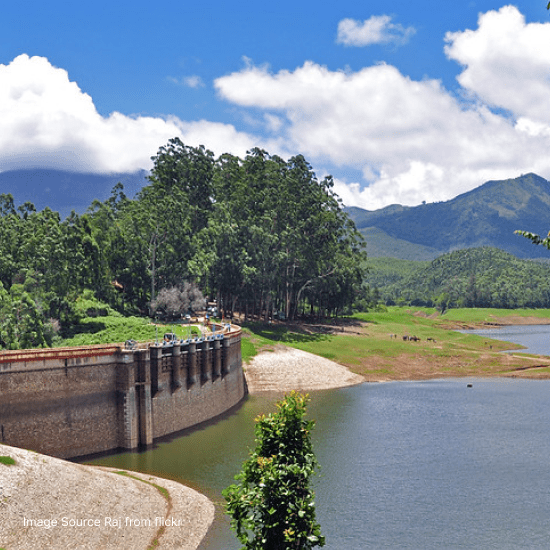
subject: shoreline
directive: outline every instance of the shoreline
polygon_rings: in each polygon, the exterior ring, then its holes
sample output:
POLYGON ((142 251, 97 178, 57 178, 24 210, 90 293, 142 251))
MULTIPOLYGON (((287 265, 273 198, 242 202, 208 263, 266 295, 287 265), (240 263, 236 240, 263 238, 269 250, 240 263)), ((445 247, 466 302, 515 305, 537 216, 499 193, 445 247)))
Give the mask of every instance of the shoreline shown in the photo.
POLYGON ((244 367, 248 389, 251 394, 270 391, 287 392, 293 390, 305 392, 319 390, 332 389, 359 384, 365 382, 364 377, 351 371, 346 367, 335 362, 308 352, 289 347, 279 345, 272 351, 263 351, 254 357, 244 367))

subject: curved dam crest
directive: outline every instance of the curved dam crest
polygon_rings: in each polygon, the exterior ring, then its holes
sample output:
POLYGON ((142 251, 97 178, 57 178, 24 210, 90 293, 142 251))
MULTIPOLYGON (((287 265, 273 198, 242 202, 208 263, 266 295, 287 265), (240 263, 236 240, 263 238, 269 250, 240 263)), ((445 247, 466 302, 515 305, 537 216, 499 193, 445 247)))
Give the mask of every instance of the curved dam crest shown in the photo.
POLYGON ((247 392, 242 365, 240 327, 232 325, 228 331, 204 338, 138 346, 124 345, 105 345, 70 348, 7 351, 0 354, 0 442, 61 458, 73 458, 118 449, 132 450, 152 445, 155 439, 196 425, 220 415, 240 402, 247 392))

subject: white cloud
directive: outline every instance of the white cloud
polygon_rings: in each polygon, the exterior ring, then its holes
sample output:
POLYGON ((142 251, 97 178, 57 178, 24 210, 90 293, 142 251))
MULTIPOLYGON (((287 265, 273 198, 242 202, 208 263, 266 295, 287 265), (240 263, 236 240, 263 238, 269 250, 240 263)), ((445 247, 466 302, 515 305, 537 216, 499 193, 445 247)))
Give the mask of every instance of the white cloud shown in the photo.
POLYGON ((186 144, 195 146, 201 144, 218 155, 225 153, 229 153, 243 157, 246 153, 246 151, 256 146, 264 147, 271 152, 275 144, 258 139, 256 136, 238 131, 231 125, 203 120, 194 122, 185 122, 177 119, 175 122, 179 130, 182 141, 186 144))
POLYGON ((508 110, 515 116, 550 124, 550 23, 534 23, 526 24, 524 16, 513 6, 506 6, 497 11, 490 11, 479 16, 478 29, 446 34, 445 52, 449 58, 461 64, 465 68, 457 79, 463 88, 487 104, 508 110))
POLYGON ((190 75, 179 78, 171 77, 166 78, 168 81, 180 86, 188 87, 194 89, 202 88, 206 85, 199 75, 190 75))
POLYGON ((362 171, 369 179, 340 193, 345 203, 375 209, 391 203, 412 204, 449 199, 490 179, 509 177, 538 169, 542 175, 550 173, 550 160, 545 159, 549 141, 533 134, 507 118, 494 113, 481 103, 463 104, 434 80, 415 81, 403 75, 394 67, 386 65, 371 66, 356 72, 333 71, 311 62, 306 63, 293 71, 282 70, 274 74, 266 67, 247 66, 241 71, 216 79, 215 85, 220 95, 227 100, 243 107, 260 108, 287 120, 280 136, 290 150, 300 151, 315 165, 338 167, 346 166, 362 171))
POLYGON ((237 131, 232 126, 204 121, 185 123, 175 118, 166 118, 139 116, 132 117, 116 112, 104 117, 98 113, 90 96, 82 92, 76 83, 70 81, 66 71, 52 66, 46 58, 20 55, 7 65, 0 65, 0 170, 35 167, 45 167, 94 172, 120 172, 151 168, 151 157, 171 138, 178 136, 189 145, 204 144, 210 148, 219 147, 218 154, 235 149, 240 153, 256 143, 255 139, 237 131))
POLYGON ((255 145, 286 158, 297 153, 303 153, 318 174, 332 172, 335 176, 335 189, 347 205, 357 205, 371 210, 395 203, 411 205, 449 199, 492 179, 508 178, 532 171, 550 179, 550 24, 527 24, 517 8, 509 6, 480 15, 478 29, 446 34, 445 50, 449 59, 463 65, 458 80, 462 87, 458 96, 447 91, 438 80, 414 80, 390 65, 380 64, 357 70, 332 70, 310 61, 292 70, 271 71, 268 66, 256 66, 248 59, 242 70, 214 80, 218 96, 231 104, 232 111, 250 131, 246 133, 229 124, 206 120, 190 122, 171 117, 131 117, 116 112, 106 117, 99 115, 90 96, 69 80, 67 72, 52 66, 46 58, 20 56, 7 65, 0 65, 0 170, 33 166, 60 167, 97 172, 124 171, 150 167, 150 157, 174 135, 189 145, 203 144, 217 154, 228 152, 242 156, 255 145), (342 174, 363 174, 346 180, 342 174))
POLYGON ((340 21, 338 25, 337 43, 343 44, 347 46, 366 46, 374 44, 382 44, 393 43, 399 45, 406 43, 412 35, 417 31, 412 27, 405 28, 401 25, 392 23, 392 17, 387 15, 374 16, 361 22, 353 19, 347 18, 340 21))
POLYGON ((191 88, 197 88, 204 87, 204 83, 201 77, 197 75, 193 75, 185 77, 184 76, 183 80, 186 85, 191 88))

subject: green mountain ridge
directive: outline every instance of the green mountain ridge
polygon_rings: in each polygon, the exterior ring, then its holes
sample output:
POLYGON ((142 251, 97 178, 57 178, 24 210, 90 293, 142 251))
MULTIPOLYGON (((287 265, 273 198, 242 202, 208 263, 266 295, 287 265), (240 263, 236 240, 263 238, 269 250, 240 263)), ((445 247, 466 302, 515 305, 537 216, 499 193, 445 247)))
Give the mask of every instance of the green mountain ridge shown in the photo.
POLYGON ((550 308, 550 263, 521 259, 494 247, 482 247, 463 249, 445 254, 430 262, 424 261, 410 261, 391 258, 374 258, 369 260, 370 272, 367 277, 369 287, 376 290, 382 301, 388 304, 458 307, 535 308, 550 308))
POLYGON ((550 228, 550 182, 532 172, 517 178, 499 181, 489 181, 479 187, 448 201, 410 207, 398 205, 392 205, 371 212, 354 206, 345 209, 367 241, 367 253, 372 257, 391 257, 403 259, 430 260, 446 253, 461 249, 487 246, 499 248, 520 258, 539 258, 548 257, 548 250, 533 245, 524 238, 515 234, 515 230, 522 229, 545 235, 550 228))

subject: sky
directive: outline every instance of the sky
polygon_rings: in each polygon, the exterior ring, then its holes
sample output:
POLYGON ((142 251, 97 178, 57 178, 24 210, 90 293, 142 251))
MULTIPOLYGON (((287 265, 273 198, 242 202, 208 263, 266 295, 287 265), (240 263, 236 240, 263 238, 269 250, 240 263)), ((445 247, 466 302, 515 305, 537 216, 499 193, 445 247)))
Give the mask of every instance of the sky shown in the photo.
POLYGON ((345 0, 325 4, 308 0, 281 0, 267 4, 247 1, 118 1, 21 0, 4 4, 0 20, 0 171, 39 167, 98 173, 126 172, 152 168, 151 157, 172 138, 178 136, 187 146, 203 145, 217 156, 228 152, 242 157, 255 146, 286 159, 302 153, 320 180, 330 173, 343 204, 373 210, 392 204, 411 205, 448 200, 491 180, 514 178, 531 171, 550 180, 550 16, 545 0, 524 0, 511 4, 482 0, 468 2, 345 0))

